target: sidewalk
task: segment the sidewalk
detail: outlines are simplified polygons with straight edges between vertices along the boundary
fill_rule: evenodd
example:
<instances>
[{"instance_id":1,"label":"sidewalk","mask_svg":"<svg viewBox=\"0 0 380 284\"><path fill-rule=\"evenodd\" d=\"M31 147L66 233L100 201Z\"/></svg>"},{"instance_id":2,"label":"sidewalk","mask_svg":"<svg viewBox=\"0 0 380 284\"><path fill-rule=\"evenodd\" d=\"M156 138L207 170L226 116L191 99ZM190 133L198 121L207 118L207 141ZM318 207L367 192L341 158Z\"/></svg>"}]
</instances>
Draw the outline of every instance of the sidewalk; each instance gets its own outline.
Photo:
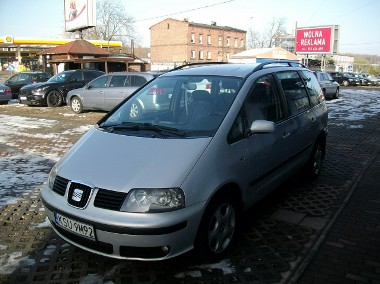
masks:
<instances>
[{"instance_id":1,"label":"sidewalk","mask_svg":"<svg viewBox=\"0 0 380 284\"><path fill-rule=\"evenodd\" d=\"M327 234L314 254L305 270L300 272L300 277L294 281L299 284L324 283L380 283L380 144L377 144L377 153L369 163L362 177L356 184L355 188L353 188L352 195L345 207L343 207ZM379 134L379 127L375 131Z\"/></svg>"}]
</instances>

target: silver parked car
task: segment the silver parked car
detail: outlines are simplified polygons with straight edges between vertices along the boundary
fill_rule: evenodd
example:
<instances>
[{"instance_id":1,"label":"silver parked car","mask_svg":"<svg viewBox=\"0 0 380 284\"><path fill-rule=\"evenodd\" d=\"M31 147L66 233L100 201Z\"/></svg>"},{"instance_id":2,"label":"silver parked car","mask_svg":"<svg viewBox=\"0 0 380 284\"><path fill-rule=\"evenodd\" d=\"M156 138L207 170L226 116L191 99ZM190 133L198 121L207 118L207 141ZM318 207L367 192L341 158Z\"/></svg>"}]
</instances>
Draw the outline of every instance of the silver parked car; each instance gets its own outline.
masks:
<instances>
[{"instance_id":1,"label":"silver parked car","mask_svg":"<svg viewBox=\"0 0 380 284\"><path fill-rule=\"evenodd\" d=\"M82 88L71 90L67 95L66 102L75 113L80 113L86 110L100 110L109 111L143 85L159 75L158 73L148 72L117 72L103 75L95 79L87 84Z\"/></svg>"},{"instance_id":2,"label":"silver parked car","mask_svg":"<svg viewBox=\"0 0 380 284\"><path fill-rule=\"evenodd\" d=\"M339 96L339 83L338 83L331 77L329 73L326 72L316 71L314 72L321 86L324 96L327 98L337 99Z\"/></svg>"},{"instance_id":3,"label":"silver parked car","mask_svg":"<svg viewBox=\"0 0 380 284\"><path fill-rule=\"evenodd\" d=\"M78 247L105 256L123 259L146 260L164 260L194 249L203 259L216 260L226 255L236 235L238 225L245 211L299 170L305 170L312 179L319 175L325 153L328 115L326 104L319 83L312 72L298 63L276 61L257 64L219 64L191 66L168 72L151 81L104 117L81 138L52 169L42 191L42 200L54 230L59 236ZM133 106L140 102L151 101L156 98L155 104L161 107L147 108L137 117ZM202 82L207 82L206 89Z\"/></svg>"}]
</instances>

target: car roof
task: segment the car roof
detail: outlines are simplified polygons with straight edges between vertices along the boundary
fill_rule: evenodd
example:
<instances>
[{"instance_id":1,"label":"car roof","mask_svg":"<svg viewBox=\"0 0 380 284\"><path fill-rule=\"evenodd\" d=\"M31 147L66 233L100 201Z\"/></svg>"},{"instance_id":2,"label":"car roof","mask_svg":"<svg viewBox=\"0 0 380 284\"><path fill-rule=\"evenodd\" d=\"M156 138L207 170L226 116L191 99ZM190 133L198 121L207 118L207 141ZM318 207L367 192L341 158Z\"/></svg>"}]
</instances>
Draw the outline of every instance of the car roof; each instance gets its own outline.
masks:
<instances>
[{"instance_id":1,"label":"car roof","mask_svg":"<svg viewBox=\"0 0 380 284\"><path fill-rule=\"evenodd\" d=\"M228 63L202 64L198 65L196 64L192 65L188 68L181 69L181 67L172 71L168 71L160 76L162 77L180 75L192 75L190 76L203 75L229 76L245 78L256 71L272 68L285 68L283 69L292 68L294 69L299 67L307 69L304 65L296 62L286 61L272 60L267 62L259 63L254 63L250 64L244 63Z\"/></svg>"}]
</instances>

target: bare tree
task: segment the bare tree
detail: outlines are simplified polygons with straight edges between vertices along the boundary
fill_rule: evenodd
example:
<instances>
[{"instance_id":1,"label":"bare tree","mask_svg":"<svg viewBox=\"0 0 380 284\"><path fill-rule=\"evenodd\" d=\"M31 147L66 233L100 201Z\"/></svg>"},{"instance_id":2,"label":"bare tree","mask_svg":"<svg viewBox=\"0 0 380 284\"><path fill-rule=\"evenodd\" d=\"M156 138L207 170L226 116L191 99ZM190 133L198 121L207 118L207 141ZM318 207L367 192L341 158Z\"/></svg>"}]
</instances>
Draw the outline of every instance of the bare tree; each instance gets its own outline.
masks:
<instances>
[{"instance_id":1,"label":"bare tree","mask_svg":"<svg viewBox=\"0 0 380 284\"><path fill-rule=\"evenodd\" d=\"M96 6L97 22L97 26L84 31L83 34L84 38L90 39L107 40L107 41L114 40L119 40L123 42L123 44L128 46L131 38L134 39L136 38L135 31L133 24L134 22L134 18L128 15L124 7L120 1L108 0L98 0Z\"/></svg>"},{"instance_id":2,"label":"bare tree","mask_svg":"<svg viewBox=\"0 0 380 284\"><path fill-rule=\"evenodd\" d=\"M254 48L260 48L273 47L275 43L276 36L286 33L286 18L273 18L264 28L262 31L252 28L248 29L248 35L247 46L249 49Z\"/></svg>"}]
</instances>

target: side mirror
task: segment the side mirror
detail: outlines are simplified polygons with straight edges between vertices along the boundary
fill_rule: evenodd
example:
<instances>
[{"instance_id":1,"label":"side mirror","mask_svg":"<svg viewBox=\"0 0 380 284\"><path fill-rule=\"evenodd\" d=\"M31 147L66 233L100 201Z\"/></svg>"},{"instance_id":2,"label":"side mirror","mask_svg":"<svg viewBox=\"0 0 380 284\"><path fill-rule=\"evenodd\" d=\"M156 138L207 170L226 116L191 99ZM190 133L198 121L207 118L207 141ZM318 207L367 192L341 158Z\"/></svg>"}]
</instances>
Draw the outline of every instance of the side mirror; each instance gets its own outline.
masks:
<instances>
[{"instance_id":1,"label":"side mirror","mask_svg":"<svg viewBox=\"0 0 380 284\"><path fill-rule=\"evenodd\" d=\"M275 123L271 121L263 120L254 120L250 128L251 133L273 133L275 130Z\"/></svg>"}]
</instances>

